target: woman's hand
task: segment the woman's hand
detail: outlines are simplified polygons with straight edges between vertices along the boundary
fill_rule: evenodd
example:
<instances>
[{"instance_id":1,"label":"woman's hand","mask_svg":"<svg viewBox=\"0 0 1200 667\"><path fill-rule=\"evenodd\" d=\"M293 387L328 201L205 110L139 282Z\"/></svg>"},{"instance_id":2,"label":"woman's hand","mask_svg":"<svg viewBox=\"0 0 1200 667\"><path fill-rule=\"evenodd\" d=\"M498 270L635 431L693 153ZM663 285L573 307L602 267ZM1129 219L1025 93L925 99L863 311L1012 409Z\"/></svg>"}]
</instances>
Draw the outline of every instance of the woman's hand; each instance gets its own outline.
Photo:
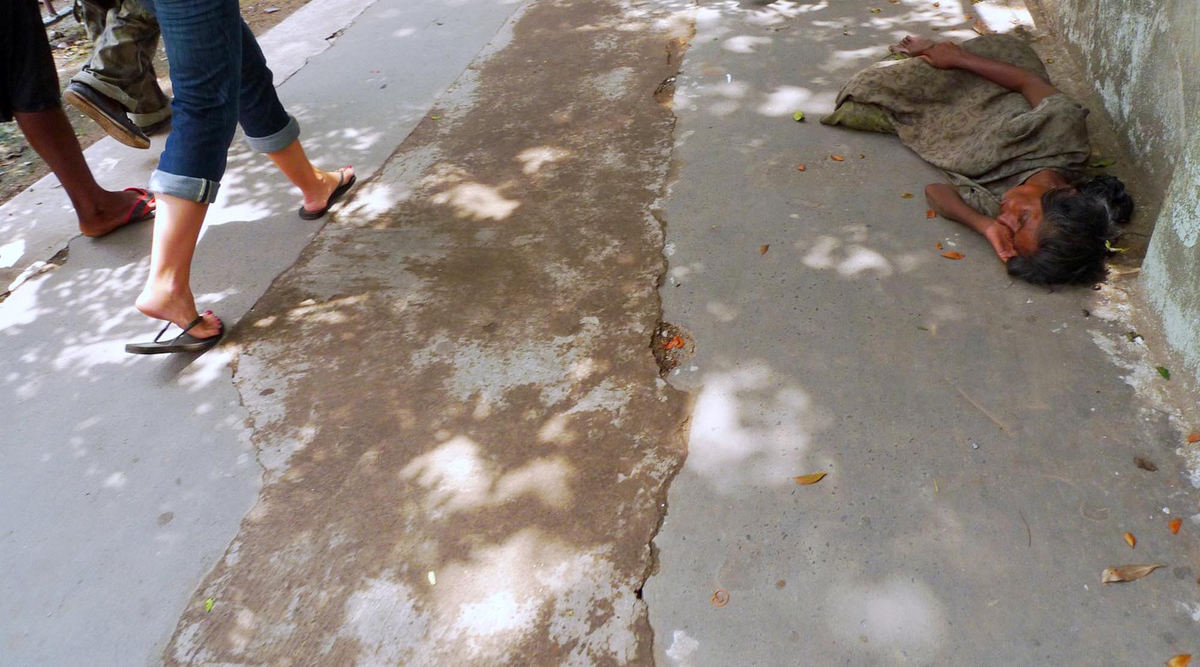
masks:
<instances>
[{"instance_id":1,"label":"woman's hand","mask_svg":"<svg viewBox=\"0 0 1200 667\"><path fill-rule=\"evenodd\" d=\"M984 235L993 248L1000 260L1006 262L1018 254L1015 249L1013 232L1006 226L998 222L994 222L985 228Z\"/></svg>"}]
</instances>

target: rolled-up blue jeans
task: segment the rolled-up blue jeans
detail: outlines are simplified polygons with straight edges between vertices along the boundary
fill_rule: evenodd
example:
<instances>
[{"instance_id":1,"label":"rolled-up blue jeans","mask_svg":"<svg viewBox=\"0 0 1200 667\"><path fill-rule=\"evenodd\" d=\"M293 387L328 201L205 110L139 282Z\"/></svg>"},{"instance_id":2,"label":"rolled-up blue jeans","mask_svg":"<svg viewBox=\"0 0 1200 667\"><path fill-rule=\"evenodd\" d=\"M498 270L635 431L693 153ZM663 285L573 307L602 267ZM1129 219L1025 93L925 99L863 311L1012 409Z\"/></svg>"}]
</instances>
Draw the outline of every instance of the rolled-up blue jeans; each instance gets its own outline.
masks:
<instances>
[{"instance_id":1,"label":"rolled-up blue jeans","mask_svg":"<svg viewBox=\"0 0 1200 667\"><path fill-rule=\"evenodd\" d=\"M147 0L159 21L168 60L173 88L172 127L158 165L150 179L150 190L201 203L213 203L226 166L228 150L240 122L250 148L268 154L282 149L299 139L299 125L284 109L274 89L273 78L258 43L240 15L238 0Z\"/></svg>"}]
</instances>

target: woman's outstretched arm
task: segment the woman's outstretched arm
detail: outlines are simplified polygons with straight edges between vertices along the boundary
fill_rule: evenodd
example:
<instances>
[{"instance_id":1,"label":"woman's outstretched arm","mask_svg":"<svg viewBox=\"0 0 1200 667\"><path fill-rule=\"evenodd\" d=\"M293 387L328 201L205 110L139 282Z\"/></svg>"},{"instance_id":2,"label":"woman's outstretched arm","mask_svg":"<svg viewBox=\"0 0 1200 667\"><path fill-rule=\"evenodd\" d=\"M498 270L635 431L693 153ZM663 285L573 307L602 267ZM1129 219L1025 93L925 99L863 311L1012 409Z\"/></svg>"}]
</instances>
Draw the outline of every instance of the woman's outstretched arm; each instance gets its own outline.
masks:
<instances>
[{"instance_id":1,"label":"woman's outstretched arm","mask_svg":"<svg viewBox=\"0 0 1200 667\"><path fill-rule=\"evenodd\" d=\"M1036 107L1043 99L1060 91L1036 74L1010 64L970 53L956 44L945 42L936 42L920 37L908 36L892 47L892 50L921 58L937 69L963 69L1022 95L1032 107Z\"/></svg>"},{"instance_id":2,"label":"woman's outstretched arm","mask_svg":"<svg viewBox=\"0 0 1200 667\"><path fill-rule=\"evenodd\" d=\"M960 196L955 186L944 183L926 185L925 192L928 203L934 211L943 217L960 223L985 237L999 258L1005 262L1017 255L1014 244L1012 230L1000 223L995 219L975 211Z\"/></svg>"}]
</instances>

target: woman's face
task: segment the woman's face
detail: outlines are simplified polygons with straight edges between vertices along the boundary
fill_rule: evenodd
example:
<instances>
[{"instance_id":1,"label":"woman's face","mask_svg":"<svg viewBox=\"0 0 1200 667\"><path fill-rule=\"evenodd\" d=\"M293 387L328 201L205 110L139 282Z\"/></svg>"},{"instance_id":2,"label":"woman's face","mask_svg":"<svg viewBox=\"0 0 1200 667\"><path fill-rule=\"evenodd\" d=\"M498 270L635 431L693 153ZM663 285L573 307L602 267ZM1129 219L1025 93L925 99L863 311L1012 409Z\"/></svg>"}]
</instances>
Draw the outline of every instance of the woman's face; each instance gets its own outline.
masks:
<instances>
[{"instance_id":1,"label":"woman's face","mask_svg":"<svg viewBox=\"0 0 1200 667\"><path fill-rule=\"evenodd\" d=\"M1017 253L1023 256L1033 254L1037 249L1040 230L1043 220L1042 196L1048 191L1055 188L1044 185L1026 183L1005 191L1001 201L1001 211L996 220L1011 230L1014 235L1014 246Z\"/></svg>"}]
</instances>

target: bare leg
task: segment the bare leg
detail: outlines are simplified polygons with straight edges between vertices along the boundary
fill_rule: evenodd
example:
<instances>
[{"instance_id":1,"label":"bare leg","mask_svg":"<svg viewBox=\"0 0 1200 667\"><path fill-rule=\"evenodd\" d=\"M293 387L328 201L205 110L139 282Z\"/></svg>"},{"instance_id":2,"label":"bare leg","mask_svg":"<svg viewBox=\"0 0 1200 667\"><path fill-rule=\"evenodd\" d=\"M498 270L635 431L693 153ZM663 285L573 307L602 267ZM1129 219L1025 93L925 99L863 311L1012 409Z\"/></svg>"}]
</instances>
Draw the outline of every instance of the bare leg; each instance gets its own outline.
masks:
<instances>
[{"instance_id":1,"label":"bare leg","mask_svg":"<svg viewBox=\"0 0 1200 667\"><path fill-rule=\"evenodd\" d=\"M304 197L304 207L311 211L317 211L324 207L329 197L341 181L343 172L345 179L349 179L354 173L353 167L349 167L333 172L328 172L317 169L308 159L298 139L283 150L267 154L284 175L295 185L301 189Z\"/></svg>"},{"instance_id":2,"label":"bare leg","mask_svg":"<svg viewBox=\"0 0 1200 667\"><path fill-rule=\"evenodd\" d=\"M47 163L63 185L77 213L80 229L84 235L94 237L106 234L130 222L128 213L140 195L134 192L112 192L99 187L85 160L73 129L61 107L38 112L14 112L18 125L33 148Z\"/></svg>"},{"instance_id":3,"label":"bare leg","mask_svg":"<svg viewBox=\"0 0 1200 667\"><path fill-rule=\"evenodd\" d=\"M139 311L152 318L169 321L184 328L197 317L198 313L190 287L190 270L193 256L208 205L163 194L158 194L159 210L155 224L148 280L135 305ZM220 319L207 310L204 320L189 332L195 337L203 338L215 335L219 332Z\"/></svg>"}]
</instances>

